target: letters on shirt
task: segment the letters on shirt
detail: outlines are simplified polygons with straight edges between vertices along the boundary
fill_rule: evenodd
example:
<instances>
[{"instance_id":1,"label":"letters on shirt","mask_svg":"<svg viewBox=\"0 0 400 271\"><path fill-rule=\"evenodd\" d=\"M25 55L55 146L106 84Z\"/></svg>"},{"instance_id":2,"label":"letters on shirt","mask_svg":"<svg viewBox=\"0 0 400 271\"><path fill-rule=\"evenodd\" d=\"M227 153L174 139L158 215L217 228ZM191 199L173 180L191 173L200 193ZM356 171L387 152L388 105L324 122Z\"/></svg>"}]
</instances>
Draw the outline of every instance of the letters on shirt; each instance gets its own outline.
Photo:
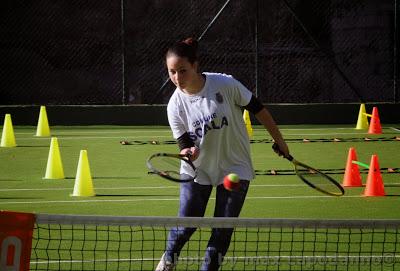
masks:
<instances>
[{"instance_id":1,"label":"letters on shirt","mask_svg":"<svg viewBox=\"0 0 400 271\"><path fill-rule=\"evenodd\" d=\"M228 126L228 121L226 117L224 115L221 119L217 118L217 113L212 114L204 117L192 123L192 125L194 129L194 131L189 131L189 135L192 140L195 141L200 138L201 138L206 135L208 131L217 129L221 129L225 126Z\"/></svg>"}]
</instances>

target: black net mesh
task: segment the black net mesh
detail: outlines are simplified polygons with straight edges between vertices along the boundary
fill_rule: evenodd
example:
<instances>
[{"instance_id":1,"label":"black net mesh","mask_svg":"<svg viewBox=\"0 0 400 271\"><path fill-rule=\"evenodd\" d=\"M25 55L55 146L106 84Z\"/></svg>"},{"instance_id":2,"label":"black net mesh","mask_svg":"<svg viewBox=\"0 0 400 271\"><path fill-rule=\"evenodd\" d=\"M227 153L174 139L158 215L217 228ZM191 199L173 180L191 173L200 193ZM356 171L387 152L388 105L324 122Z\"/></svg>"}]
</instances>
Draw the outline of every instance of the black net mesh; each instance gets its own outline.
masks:
<instances>
[{"instance_id":1,"label":"black net mesh","mask_svg":"<svg viewBox=\"0 0 400 271\"><path fill-rule=\"evenodd\" d=\"M397 270L400 266L399 221L381 220L353 221L318 220L314 221L298 220L283 220L224 218L190 218L136 217L89 217L83 220L78 216L71 216L61 219L57 216L47 215L51 223L41 222L35 224L30 263L30 270L136 270L155 270L166 248L166 240L175 241L169 234L170 228L183 230L187 227L197 229L182 249L176 260L176 270L204 270L200 266L210 260L205 252L213 232L234 229L227 254L218 258L220 266L219 270L313 270L317 271L336 270Z\"/></svg>"},{"instance_id":2,"label":"black net mesh","mask_svg":"<svg viewBox=\"0 0 400 271\"><path fill-rule=\"evenodd\" d=\"M331 0L260 0L254 1L230 0L128 1L70 1L64 2L44 0L40 1L6 1L2 6L0 25L0 56L1 104L133 104L166 103L175 87L170 83L166 83L167 75L164 64L164 53L169 44L190 36L201 38L199 51L202 71L231 73L266 103L399 102L399 96L395 82L398 72L398 64L395 54L397 33L396 0L367 0L361 1Z\"/></svg>"}]
</instances>

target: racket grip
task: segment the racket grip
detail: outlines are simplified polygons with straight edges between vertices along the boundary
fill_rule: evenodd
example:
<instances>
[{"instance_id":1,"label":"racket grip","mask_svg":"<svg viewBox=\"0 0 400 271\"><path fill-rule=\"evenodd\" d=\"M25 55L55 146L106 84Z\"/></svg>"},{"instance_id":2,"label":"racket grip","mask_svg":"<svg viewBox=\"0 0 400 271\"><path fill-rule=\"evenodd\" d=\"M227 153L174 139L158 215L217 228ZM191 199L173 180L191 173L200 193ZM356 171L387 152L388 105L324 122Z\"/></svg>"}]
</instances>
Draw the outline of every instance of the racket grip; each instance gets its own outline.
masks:
<instances>
[{"instance_id":1,"label":"racket grip","mask_svg":"<svg viewBox=\"0 0 400 271\"><path fill-rule=\"evenodd\" d=\"M272 148L272 149L276 152L281 156L282 156L290 161L294 160L293 159L293 158L289 153L289 156L285 156L281 150L280 149L278 144L277 143L273 143Z\"/></svg>"},{"instance_id":2,"label":"racket grip","mask_svg":"<svg viewBox=\"0 0 400 271\"><path fill-rule=\"evenodd\" d=\"M272 148L272 149L280 155L283 155L282 151L280 149L278 144L277 143L273 143Z\"/></svg>"},{"instance_id":3,"label":"racket grip","mask_svg":"<svg viewBox=\"0 0 400 271\"><path fill-rule=\"evenodd\" d=\"M183 158L191 161L192 153L193 152L189 151L185 154L179 154L179 156Z\"/></svg>"}]
</instances>

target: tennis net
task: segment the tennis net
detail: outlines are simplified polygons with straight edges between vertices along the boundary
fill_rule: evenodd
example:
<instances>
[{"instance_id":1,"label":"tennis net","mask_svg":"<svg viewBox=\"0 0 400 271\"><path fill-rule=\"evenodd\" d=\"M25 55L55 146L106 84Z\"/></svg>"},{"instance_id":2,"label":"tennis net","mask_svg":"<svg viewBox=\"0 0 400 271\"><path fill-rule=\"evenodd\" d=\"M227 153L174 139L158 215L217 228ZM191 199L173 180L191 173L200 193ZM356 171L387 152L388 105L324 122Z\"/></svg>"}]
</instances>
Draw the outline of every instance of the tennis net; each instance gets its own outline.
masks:
<instances>
[{"instance_id":1,"label":"tennis net","mask_svg":"<svg viewBox=\"0 0 400 271\"><path fill-rule=\"evenodd\" d=\"M222 261L220 270L400 270L400 220L308 220L284 219L213 218L140 217L77 216L73 215L52 215L38 214L34 228L30 270L154 270L164 251L170 228L178 226L198 228L196 232L182 250L176 270L198 270L203 260L203 256L212 228L235 228L227 255Z\"/></svg>"}]
</instances>

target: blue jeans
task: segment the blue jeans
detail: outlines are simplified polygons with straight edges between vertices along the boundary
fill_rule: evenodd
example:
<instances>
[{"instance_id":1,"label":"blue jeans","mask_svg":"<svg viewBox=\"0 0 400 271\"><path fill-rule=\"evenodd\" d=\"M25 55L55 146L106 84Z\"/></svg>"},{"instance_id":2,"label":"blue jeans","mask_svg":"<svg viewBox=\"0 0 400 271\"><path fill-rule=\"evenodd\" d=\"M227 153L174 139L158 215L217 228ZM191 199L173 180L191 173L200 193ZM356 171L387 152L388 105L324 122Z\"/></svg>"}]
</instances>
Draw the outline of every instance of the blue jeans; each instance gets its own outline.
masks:
<instances>
[{"instance_id":1,"label":"blue jeans","mask_svg":"<svg viewBox=\"0 0 400 271\"><path fill-rule=\"evenodd\" d=\"M179 217L203 217L205 212L208 201L213 187L210 185L201 185L194 182L182 183L180 187L180 198ZM200 271L210 271L218 270L228 249L233 231L233 228L214 228L210 237L205 254L204 260L201 267ZM224 188L222 184L217 186L216 201L214 212L214 217L238 217L245 200L249 185L249 181L245 180L241 180L240 190L236 191L229 191ZM196 230L196 228L175 227L171 229L168 239L166 252L165 256L169 261L176 262L182 248Z\"/></svg>"}]
</instances>

